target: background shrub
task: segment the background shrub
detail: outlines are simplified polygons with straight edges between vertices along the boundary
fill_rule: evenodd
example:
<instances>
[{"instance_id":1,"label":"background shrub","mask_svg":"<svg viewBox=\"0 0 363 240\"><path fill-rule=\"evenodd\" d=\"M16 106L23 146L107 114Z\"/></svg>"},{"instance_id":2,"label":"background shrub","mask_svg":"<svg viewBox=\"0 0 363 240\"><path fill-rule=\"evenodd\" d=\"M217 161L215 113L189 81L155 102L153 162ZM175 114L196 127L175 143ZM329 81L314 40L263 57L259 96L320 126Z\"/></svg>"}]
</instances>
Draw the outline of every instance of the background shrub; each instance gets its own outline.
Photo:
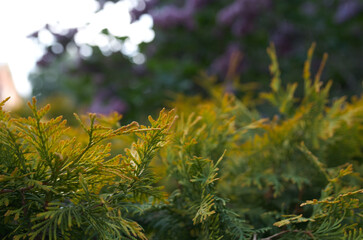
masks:
<instances>
[{"instance_id":1,"label":"background shrub","mask_svg":"<svg viewBox=\"0 0 363 240\"><path fill-rule=\"evenodd\" d=\"M163 107L166 99L173 99L175 93L184 93L191 94L203 91L195 80L196 76L202 71L217 77L218 81L228 83L233 77L240 77L242 83L255 83L238 88L232 85L226 89L242 97L252 87L255 93L267 91L269 80L266 67L268 63L265 52L266 46L273 42L281 59L281 66L292 71L285 72L284 84L296 82L301 76L298 70L303 66L306 51L312 42L317 42L319 55L327 51L330 55L326 76L335 80L331 90L332 96L338 96L359 94L362 90L362 50L363 35L361 29L363 18L363 4L357 0L292 1L274 0L233 0L217 1L195 0L174 1L168 0L137 0L138 6L131 13L135 21L143 14L150 14L154 21L155 38L153 42L139 45L140 50L146 57L146 62L141 65L133 64L129 57L125 56L120 52L111 52L106 57L99 48L93 47L93 55L87 59L81 58L73 59L66 53L53 53L51 45L39 64L40 70L33 74L32 81L34 88L33 94L41 98L60 92L75 101L90 107L91 111L107 113L113 110L127 114L125 119L144 118L143 113ZM65 34L54 33L56 40L55 45L60 44L65 48L76 45L74 39L77 29L71 29ZM317 70L319 65L318 61L312 61L312 69ZM100 5L101 10L106 2L118 2L101 0ZM109 32L106 28L102 33L108 36ZM299 89L297 93L301 98L303 92ZM128 39L120 38L123 45ZM229 73L230 66L235 65Z\"/></svg>"}]
</instances>

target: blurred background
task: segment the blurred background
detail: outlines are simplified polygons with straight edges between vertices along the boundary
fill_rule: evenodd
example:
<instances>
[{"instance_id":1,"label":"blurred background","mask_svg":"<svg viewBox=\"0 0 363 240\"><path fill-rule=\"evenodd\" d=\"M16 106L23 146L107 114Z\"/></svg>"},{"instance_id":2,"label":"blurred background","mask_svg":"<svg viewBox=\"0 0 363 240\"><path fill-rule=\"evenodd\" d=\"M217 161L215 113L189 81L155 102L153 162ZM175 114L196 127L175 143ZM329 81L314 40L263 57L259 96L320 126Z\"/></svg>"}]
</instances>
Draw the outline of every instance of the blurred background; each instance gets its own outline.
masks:
<instances>
[{"instance_id":1,"label":"blurred background","mask_svg":"<svg viewBox=\"0 0 363 240\"><path fill-rule=\"evenodd\" d=\"M94 112L106 114L115 111L124 114L124 121L139 120L165 106L180 94L191 95L200 94L206 96L199 79L214 76L215 81L226 85L226 90L242 97L252 91L257 94L269 88L270 77L268 71L269 59L265 49L271 42L275 44L284 82L302 82L302 70L308 48L315 41L317 45L312 67L313 72L317 70L324 51L330 55L322 78L325 82L333 78L332 97L357 95L362 93L363 70L363 1L359 0L222 0L17 0L0 0L0 99L12 96L7 108L17 108L33 95L43 102L52 103L54 114L63 114L66 118L74 112ZM240 84L229 84L236 78Z\"/></svg>"}]
</instances>

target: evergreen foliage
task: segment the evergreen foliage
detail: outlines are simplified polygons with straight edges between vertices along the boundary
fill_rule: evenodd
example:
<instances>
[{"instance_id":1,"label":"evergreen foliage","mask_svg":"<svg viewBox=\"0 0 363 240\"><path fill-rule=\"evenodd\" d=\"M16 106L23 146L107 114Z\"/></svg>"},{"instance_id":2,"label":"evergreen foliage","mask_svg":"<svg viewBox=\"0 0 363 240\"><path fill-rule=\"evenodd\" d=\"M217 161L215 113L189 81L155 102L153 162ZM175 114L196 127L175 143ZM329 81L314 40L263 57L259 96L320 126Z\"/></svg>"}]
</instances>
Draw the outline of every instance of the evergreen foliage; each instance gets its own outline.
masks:
<instances>
[{"instance_id":1,"label":"evergreen foliage","mask_svg":"<svg viewBox=\"0 0 363 240\"><path fill-rule=\"evenodd\" d=\"M49 120L44 120L44 116L49 109L49 105L38 110L36 106L36 101L33 97L33 102L28 104L34 116L27 118L11 118L9 114L1 111L1 188L0 192L1 216L1 236L5 239L72 239L76 237L82 239L146 239L141 226L130 218L130 212L139 211L134 204L144 202L151 198L155 200L162 199L163 194L158 187L151 187L156 178L149 168L149 164L155 154L166 142L169 129L174 117L173 112L162 111L158 119L154 120L150 117L151 127L140 126L135 122L116 129L105 127L96 122L100 120L93 114L89 114L88 124L77 115L75 116L86 133L86 141L68 134L69 129L65 126L66 122L60 117ZM110 156L111 144L101 144L104 140L130 133L135 133L139 139L127 150L125 155ZM114 121L118 121L121 117L114 115Z\"/></svg>"},{"instance_id":2,"label":"evergreen foliage","mask_svg":"<svg viewBox=\"0 0 363 240\"><path fill-rule=\"evenodd\" d=\"M140 126L134 122L123 127L117 126L120 118L117 114L106 117L89 114L88 118L75 115L81 128L66 128L66 122L60 117L48 120L44 117L49 110L49 105L38 110L35 99L29 105L33 117L17 118L4 111L0 111L0 222L0 234L3 239L220 239L336 239L357 240L363 238L362 202L363 116L363 99L355 97L348 101L344 98L329 100L329 89L332 83L322 84L320 78L327 58L325 54L318 72L312 77L310 69L315 45L309 50L303 73L303 95L297 98L298 83L289 84L285 88L274 48L272 44L267 50L272 61L270 68L272 76L271 91L252 101L248 99L238 99L226 91L227 86L213 83L213 78L206 78L200 82L209 91L210 99L180 96L174 104L179 117L175 117L174 111L161 111L158 119L149 118L150 127ZM123 154L113 155L110 140L126 134L134 135L137 139ZM275 116L263 116L258 110L260 104L268 104L275 108Z\"/></svg>"}]
</instances>

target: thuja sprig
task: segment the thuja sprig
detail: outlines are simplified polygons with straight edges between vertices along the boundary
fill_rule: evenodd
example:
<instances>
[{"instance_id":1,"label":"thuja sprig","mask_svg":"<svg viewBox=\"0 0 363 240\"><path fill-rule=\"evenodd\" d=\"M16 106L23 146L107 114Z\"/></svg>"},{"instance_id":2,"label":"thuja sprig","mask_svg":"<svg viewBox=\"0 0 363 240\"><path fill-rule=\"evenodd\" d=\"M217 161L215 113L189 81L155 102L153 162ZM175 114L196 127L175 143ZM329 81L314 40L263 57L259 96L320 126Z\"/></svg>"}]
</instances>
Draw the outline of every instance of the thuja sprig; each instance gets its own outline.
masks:
<instances>
[{"instance_id":1,"label":"thuja sprig","mask_svg":"<svg viewBox=\"0 0 363 240\"><path fill-rule=\"evenodd\" d=\"M0 165L1 172L0 177L1 190L0 195L0 220L6 227L0 229L0 235L5 238L24 239L71 239L76 236L83 237L96 237L100 239L110 239L131 238L146 239L141 226L136 222L131 220L130 209L136 209L133 204L153 198L161 199L163 195L159 189L150 186L157 181L148 165L158 150L168 142L168 132L175 117L173 111L168 112L164 110L160 113L159 118L155 120L150 117L151 127L140 126L135 122L115 129L99 124L108 118L103 117L99 122L96 114L89 114L88 120L81 120L81 116L75 115L87 136L87 141L83 140L81 135L77 135L66 126L66 121L60 117L53 119L46 119L46 113L51 109L49 105L39 109L36 105L36 99L28 104L32 112L32 117L24 118L14 118L1 110L0 148L1 152ZM134 133L140 138L125 155L111 156L111 143L101 144L117 136ZM113 116L109 125L117 125L113 119L120 119L120 116ZM140 162L135 165L135 154L129 154L135 150ZM3 101L0 106L4 105Z\"/></svg>"},{"instance_id":2,"label":"thuja sprig","mask_svg":"<svg viewBox=\"0 0 363 240\"><path fill-rule=\"evenodd\" d=\"M128 189L133 192L135 197L136 197L141 201L147 201L148 196L153 196L155 200L163 198L164 194L161 192L159 187L151 187L150 185L156 182L157 178L151 170L149 164L159 149L165 146L165 145L169 140L169 132L171 127L177 118L174 111L167 112L164 108L155 121L150 115L149 117L150 127L142 126L135 134L139 137L138 141L132 144L131 148L126 149L126 154L123 159L125 163L129 164L133 168L130 172L132 178L134 178Z\"/></svg>"},{"instance_id":3,"label":"thuja sprig","mask_svg":"<svg viewBox=\"0 0 363 240\"><path fill-rule=\"evenodd\" d=\"M357 189L357 187L349 186L344 186L343 178L350 175L354 178L357 178L357 174L354 174L352 164L347 164L336 169L327 169L302 143L301 150L313 163L316 167L325 178L327 185L322 191L320 200L315 199L306 201L300 205L302 207L313 206L313 211L311 217L306 218L301 215L284 216L289 217L273 224L279 227L289 226L289 230L282 231L266 239L270 239L287 234L287 239L293 235L298 235L305 234L312 239L360 239L362 228L361 229L362 220L360 214L362 206L361 199L361 194L363 194L363 189ZM308 222L306 230L297 229L298 224L303 222Z\"/></svg>"}]
</instances>

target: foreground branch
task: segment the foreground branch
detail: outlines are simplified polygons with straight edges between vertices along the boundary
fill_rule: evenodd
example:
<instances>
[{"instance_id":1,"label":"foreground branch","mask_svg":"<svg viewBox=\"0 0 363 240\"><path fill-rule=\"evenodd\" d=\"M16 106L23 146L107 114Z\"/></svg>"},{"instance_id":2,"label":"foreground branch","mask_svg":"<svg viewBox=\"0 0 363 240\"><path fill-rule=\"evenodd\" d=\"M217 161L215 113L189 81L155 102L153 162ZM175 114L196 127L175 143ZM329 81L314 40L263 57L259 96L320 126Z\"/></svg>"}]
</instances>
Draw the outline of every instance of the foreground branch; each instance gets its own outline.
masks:
<instances>
[{"instance_id":1,"label":"foreground branch","mask_svg":"<svg viewBox=\"0 0 363 240\"><path fill-rule=\"evenodd\" d=\"M310 231L294 230L287 230L280 232L266 238L262 238L261 240L271 240L275 238L279 237L284 234L292 232L297 233L302 233L307 235L311 238L314 239L314 237Z\"/></svg>"}]
</instances>

